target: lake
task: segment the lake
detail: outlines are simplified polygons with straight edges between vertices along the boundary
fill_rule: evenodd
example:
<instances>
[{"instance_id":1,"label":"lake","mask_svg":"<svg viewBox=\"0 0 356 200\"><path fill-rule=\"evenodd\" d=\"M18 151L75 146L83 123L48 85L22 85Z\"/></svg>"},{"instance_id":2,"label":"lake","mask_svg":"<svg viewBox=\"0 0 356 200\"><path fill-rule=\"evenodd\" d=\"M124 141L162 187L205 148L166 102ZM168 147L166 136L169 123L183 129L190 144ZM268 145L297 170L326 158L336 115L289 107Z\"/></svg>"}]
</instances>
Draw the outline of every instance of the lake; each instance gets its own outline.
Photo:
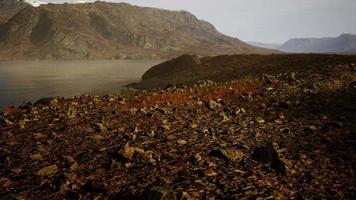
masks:
<instances>
[{"instance_id":1,"label":"lake","mask_svg":"<svg viewBox=\"0 0 356 200\"><path fill-rule=\"evenodd\" d=\"M132 60L89 60L87 61L22 61L0 62L0 110L9 105L19 105L24 102L32 101L32 102L44 97L51 97L58 96L65 97L78 96L84 94L92 94L103 95L111 93L117 93L121 90L129 83L139 81L144 72L162 61Z\"/></svg>"}]
</instances>

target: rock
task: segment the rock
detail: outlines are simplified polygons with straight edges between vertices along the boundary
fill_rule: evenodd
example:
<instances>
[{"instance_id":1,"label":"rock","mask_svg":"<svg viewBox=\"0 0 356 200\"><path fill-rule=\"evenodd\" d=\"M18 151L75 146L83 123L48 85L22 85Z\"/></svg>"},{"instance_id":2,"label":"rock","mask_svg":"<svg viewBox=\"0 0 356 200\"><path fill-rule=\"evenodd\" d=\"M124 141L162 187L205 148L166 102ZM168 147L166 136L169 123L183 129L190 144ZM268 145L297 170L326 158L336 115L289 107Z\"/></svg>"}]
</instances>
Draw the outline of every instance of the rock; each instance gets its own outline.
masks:
<instances>
[{"instance_id":1,"label":"rock","mask_svg":"<svg viewBox=\"0 0 356 200\"><path fill-rule=\"evenodd\" d=\"M131 108L130 111L131 114L134 115L138 112L137 108Z\"/></svg>"},{"instance_id":2,"label":"rock","mask_svg":"<svg viewBox=\"0 0 356 200\"><path fill-rule=\"evenodd\" d=\"M265 120L263 118L259 117L257 118L256 119L257 123L261 124L265 123Z\"/></svg>"},{"instance_id":3,"label":"rock","mask_svg":"<svg viewBox=\"0 0 356 200\"><path fill-rule=\"evenodd\" d=\"M6 125L10 126L14 124L14 123L9 120L5 118L1 118L1 122L2 120Z\"/></svg>"},{"instance_id":4,"label":"rock","mask_svg":"<svg viewBox=\"0 0 356 200\"><path fill-rule=\"evenodd\" d=\"M297 76L295 72L291 72L293 73L289 74L288 79L290 82L294 82L297 81Z\"/></svg>"},{"instance_id":5,"label":"rock","mask_svg":"<svg viewBox=\"0 0 356 200\"><path fill-rule=\"evenodd\" d=\"M43 168L37 172L37 175L40 176L51 176L57 173L58 172L58 168L57 165L54 164Z\"/></svg>"},{"instance_id":6,"label":"rock","mask_svg":"<svg viewBox=\"0 0 356 200\"><path fill-rule=\"evenodd\" d=\"M208 106L209 104L209 108L213 110L214 110L220 106L220 104L213 100L210 100Z\"/></svg>"},{"instance_id":7,"label":"rock","mask_svg":"<svg viewBox=\"0 0 356 200\"><path fill-rule=\"evenodd\" d=\"M33 135L34 139L38 139L36 140L42 139L46 137L44 134L40 133L34 133Z\"/></svg>"},{"instance_id":8,"label":"rock","mask_svg":"<svg viewBox=\"0 0 356 200\"><path fill-rule=\"evenodd\" d=\"M229 121L229 118L225 112L221 112L220 111L219 116L222 117L222 121L224 122Z\"/></svg>"},{"instance_id":9,"label":"rock","mask_svg":"<svg viewBox=\"0 0 356 200\"><path fill-rule=\"evenodd\" d=\"M99 123L95 123L94 126L95 130L99 132L106 132L107 130L107 128L103 125L105 124Z\"/></svg>"},{"instance_id":10,"label":"rock","mask_svg":"<svg viewBox=\"0 0 356 200\"><path fill-rule=\"evenodd\" d=\"M218 175L218 173L216 173L216 172L212 170L209 170L205 172L205 175L209 177L214 177Z\"/></svg>"},{"instance_id":11,"label":"rock","mask_svg":"<svg viewBox=\"0 0 356 200\"><path fill-rule=\"evenodd\" d=\"M274 82L275 78L276 77L267 74L263 74L261 77L262 82L266 84L272 84Z\"/></svg>"},{"instance_id":12,"label":"rock","mask_svg":"<svg viewBox=\"0 0 356 200\"><path fill-rule=\"evenodd\" d=\"M8 187L9 186L11 182L8 178L4 177L1 177L0 180L0 187Z\"/></svg>"},{"instance_id":13,"label":"rock","mask_svg":"<svg viewBox=\"0 0 356 200\"><path fill-rule=\"evenodd\" d=\"M123 155L126 159L131 160L135 153L141 154L144 154L145 152L142 148L134 147L130 147L129 144L126 144L123 151Z\"/></svg>"},{"instance_id":14,"label":"rock","mask_svg":"<svg viewBox=\"0 0 356 200\"><path fill-rule=\"evenodd\" d=\"M316 126L308 126L304 128L304 132L306 133L310 133L308 134L313 133L318 130Z\"/></svg>"},{"instance_id":15,"label":"rock","mask_svg":"<svg viewBox=\"0 0 356 200\"><path fill-rule=\"evenodd\" d=\"M29 157L34 161L38 161L43 159L43 158L41 154L34 154Z\"/></svg>"},{"instance_id":16,"label":"rock","mask_svg":"<svg viewBox=\"0 0 356 200\"><path fill-rule=\"evenodd\" d=\"M100 141L105 139L105 137L101 135L97 134L92 136L91 135L91 139L92 139L96 141Z\"/></svg>"},{"instance_id":17,"label":"rock","mask_svg":"<svg viewBox=\"0 0 356 200\"><path fill-rule=\"evenodd\" d=\"M22 173L22 169L20 168L15 168L11 170L11 171L17 175L21 174Z\"/></svg>"},{"instance_id":18,"label":"rock","mask_svg":"<svg viewBox=\"0 0 356 200\"><path fill-rule=\"evenodd\" d=\"M245 154L241 151L233 149L216 149L218 150L214 150L209 153L210 156L213 156L224 160L229 161L237 162L243 159L244 155Z\"/></svg>"},{"instance_id":19,"label":"rock","mask_svg":"<svg viewBox=\"0 0 356 200\"><path fill-rule=\"evenodd\" d=\"M144 199L149 200L178 200L177 198L177 194L173 191L169 189L161 187L154 186L150 188L146 190L145 190L142 196Z\"/></svg>"},{"instance_id":20,"label":"rock","mask_svg":"<svg viewBox=\"0 0 356 200\"><path fill-rule=\"evenodd\" d=\"M35 102L35 105L56 105L58 102L59 101L55 98L52 97L48 98L43 98Z\"/></svg>"},{"instance_id":21,"label":"rock","mask_svg":"<svg viewBox=\"0 0 356 200\"><path fill-rule=\"evenodd\" d=\"M177 141L179 145L184 145L188 144L186 140L179 140Z\"/></svg>"},{"instance_id":22,"label":"rock","mask_svg":"<svg viewBox=\"0 0 356 200\"><path fill-rule=\"evenodd\" d=\"M260 147L255 148L252 154L252 159L253 159L262 163L265 163L270 165L270 166L277 174L286 175L286 171L285 166L280 159L278 154L276 150L273 148L272 144L267 144L267 145Z\"/></svg>"},{"instance_id":23,"label":"rock","mask_svg":"<svg viewBox=\"0 0 356 200\"><path fill-rule=\"evenodd\" d=\"M198 152L196 155L195 153L194 160L198 162L202 160L202 158L200 154Z\"/></svg>"}]
</instances>

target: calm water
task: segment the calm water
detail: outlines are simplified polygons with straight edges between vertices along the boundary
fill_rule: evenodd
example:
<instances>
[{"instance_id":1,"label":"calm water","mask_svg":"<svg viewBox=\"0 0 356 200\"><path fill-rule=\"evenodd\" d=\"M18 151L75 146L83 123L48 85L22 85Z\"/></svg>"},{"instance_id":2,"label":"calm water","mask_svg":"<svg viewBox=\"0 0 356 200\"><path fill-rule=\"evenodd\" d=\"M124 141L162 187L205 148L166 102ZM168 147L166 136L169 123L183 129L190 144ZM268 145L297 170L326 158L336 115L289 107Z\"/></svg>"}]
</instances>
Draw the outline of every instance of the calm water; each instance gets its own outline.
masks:
<instances>
[{"instance_id":1,"label":"calm water","mask_svg":"<svg viewBox=\"0 0 356 200\"><path fill-rule=\"evenodd\" d=\"M138 81L145 71L157 64L161 61L147 61L143 60L137 61L122 61L100 60L98 61L26 61L0 62L0 110L9 105L18 105L27 101L35 101L43 97L60 96L68 97L80 95L85 93L102 95L110 93L118 93L127 83Z\"/></svg>"}]
</instances>

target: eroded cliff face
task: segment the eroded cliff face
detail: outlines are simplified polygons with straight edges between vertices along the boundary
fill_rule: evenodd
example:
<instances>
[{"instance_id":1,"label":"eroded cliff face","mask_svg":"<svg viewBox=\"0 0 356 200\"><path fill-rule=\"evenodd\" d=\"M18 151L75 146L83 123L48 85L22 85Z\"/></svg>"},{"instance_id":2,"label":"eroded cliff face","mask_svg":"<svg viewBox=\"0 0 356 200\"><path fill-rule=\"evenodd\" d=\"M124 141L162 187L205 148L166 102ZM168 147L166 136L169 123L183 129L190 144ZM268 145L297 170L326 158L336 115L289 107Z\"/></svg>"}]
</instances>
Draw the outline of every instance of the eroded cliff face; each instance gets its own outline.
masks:
<instances>
[{"instance_id":1,"label":"eroded cliff face","mask_svg":"<svg viewBox=\"0 0 356 200\"><path fill-rule=\"evenodd\" d=\"M0 24L5 22L15 15L17 12L26 7L30 6L30 5L21 0L0 0Z\"/></svg>"},{"instance_id":2,"label":"eroded cliff face","mask_svg":"<svg viewBox=\"0 0 356 200\"><path fill-rule=\"evenodd\" d=\"M220 33L209 23L198 19L193 15L184 11L171 11L153 8L143 8L124 3L113 3L95 2L97 3L79 4L43 5L39 7L29 7L22 10L8 21L0 26L0 59L84 59L132 58L150 58L157 59L168 58L187 53L203 55L253 53L270 53L274 51L254 47L244 43L237 39L226 36Z\"/></svg>"}]
</instances>

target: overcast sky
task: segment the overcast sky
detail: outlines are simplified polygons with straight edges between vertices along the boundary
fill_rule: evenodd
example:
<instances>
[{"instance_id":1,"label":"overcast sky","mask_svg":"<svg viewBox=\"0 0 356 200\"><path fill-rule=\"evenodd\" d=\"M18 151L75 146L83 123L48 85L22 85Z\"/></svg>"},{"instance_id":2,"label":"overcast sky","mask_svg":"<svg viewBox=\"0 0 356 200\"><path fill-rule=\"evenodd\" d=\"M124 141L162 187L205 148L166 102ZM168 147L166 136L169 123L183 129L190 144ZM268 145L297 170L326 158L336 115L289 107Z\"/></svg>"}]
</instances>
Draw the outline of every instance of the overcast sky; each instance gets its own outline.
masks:
<instances>
[{"instance_id":1,"label":"overcast sky","mask_svg":"<svg viewBox=\"0 0 356 200\"><path fill-rule=\"evenodd\" d=\"M281 43L291 38L300 37L314 37L337 36L343 33L356 33L356 0L122 0L110 0L117 2L126 2L131 4L143 6L164 8L174 10L186 10L194 14L199 18L210 22L221 32L228 35L233 36L245 41L256 41L268 43ZM63 2L66 0L40 0L48 2ZM73 2L84 1L86 0L71 0Z\"/></svg>"}]
</instances>

